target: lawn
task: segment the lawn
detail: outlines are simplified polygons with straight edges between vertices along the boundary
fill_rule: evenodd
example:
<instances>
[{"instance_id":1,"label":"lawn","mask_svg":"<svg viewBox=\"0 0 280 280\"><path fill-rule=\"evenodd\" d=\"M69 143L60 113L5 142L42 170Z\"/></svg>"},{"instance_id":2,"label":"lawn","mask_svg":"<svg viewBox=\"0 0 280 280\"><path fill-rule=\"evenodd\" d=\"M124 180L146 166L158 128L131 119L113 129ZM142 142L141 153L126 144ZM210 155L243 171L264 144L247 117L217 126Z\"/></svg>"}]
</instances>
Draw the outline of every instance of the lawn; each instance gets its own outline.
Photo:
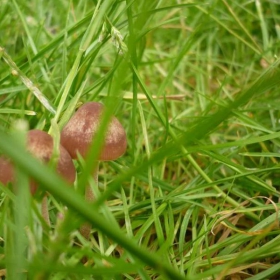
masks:
<instances>
[{"instance_id":1,"label":"lawn","mask_svg":"<svg viewBox=\"0 0 280 280\"><path fill-rule=\"evenodd\" d=\"M276 0L255 0L241 1L227 0L192 1L176 0L146 1L86 0L76 1L0 0L0 156L8 158L13 164L16 179L14 183L0 184L0 279L14 280L19 279L181 279L198 280L202 279L255 280L280 278L279 192L280 180L280 94L279 50L280 44L280 2ZM73 184L66 182L56 171L60 133L77 109L91 101L104 103L104 112L96 137L85 156L79 155L74 161L76 179ZM123 126L127 136L127 148L124 155L113 161L97 161L112 116L116 117ZM28 130L43 130L53 136L55 149L49 164L43 164L25 149ZM86 223L91 225L90 237L86 238L78 228ZM38 184L37 192L32 196L29 190L30 178ZM50 223L41 213L41 206L47 203ZM85 188L94 194L94 202L84 198ZM98 169L98 180L92 178Z\"/></svg>"}]
</instances>

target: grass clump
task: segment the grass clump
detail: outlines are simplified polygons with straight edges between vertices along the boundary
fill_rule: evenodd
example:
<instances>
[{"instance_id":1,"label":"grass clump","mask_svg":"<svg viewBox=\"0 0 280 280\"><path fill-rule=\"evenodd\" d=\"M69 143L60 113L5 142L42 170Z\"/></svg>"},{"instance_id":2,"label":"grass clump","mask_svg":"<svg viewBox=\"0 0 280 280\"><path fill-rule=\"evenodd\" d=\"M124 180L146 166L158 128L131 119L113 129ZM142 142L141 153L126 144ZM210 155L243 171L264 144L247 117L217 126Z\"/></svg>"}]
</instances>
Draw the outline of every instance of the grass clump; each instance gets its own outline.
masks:
<instances>
[{"instance_id":1,"label":"grass clump","mask_svg":"<svg viewBox=\"0 0 280 280\"><path fill-rule=\"evenodd\" d=\"M0 152L14 161L16 168L18 190L1 186L0 213L0 277L12 279L279 279L279 272L279 135L279 25L279 5L274 1L201 1L92 1L47 1L3 1L0 8L0 48ZM94 142L86 161L76 161L77 177L74 188L69 187L49 166L41 165L26 152L23 146L24 136L16 124L23 119L31 129L39 129L49 132L58 143L61 130L78 106L89 101L103 102L108 109L106 121L112 114L116 115L125 128L128 138L128 149L126 155L114 162L104 162L100 166L98 187L90 178L100 144ZM48 204L51 223L50 227L44 222L38 209L40 194L31 198L28 189L30 175L40 183L40 188L49 192ZM97 198L93 204L85 203L81 191L89 183ZM93 225L90 240L84 240L77 228L86 221Z\"/></svg>"}]
</instances>

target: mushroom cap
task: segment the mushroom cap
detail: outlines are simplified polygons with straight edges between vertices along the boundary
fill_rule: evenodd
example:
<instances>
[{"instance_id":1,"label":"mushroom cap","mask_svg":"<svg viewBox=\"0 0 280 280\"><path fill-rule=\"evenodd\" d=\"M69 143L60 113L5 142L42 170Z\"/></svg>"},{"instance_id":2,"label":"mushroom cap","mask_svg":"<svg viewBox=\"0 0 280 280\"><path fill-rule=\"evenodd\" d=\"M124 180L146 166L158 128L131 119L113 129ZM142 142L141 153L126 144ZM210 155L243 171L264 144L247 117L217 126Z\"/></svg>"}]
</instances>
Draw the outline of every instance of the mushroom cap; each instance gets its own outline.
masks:
<instances>
[{"instance_id":1,"label":"mushroom cap","mask_svg":"<svg viewBox=\"0 0 280 280\"><path fill-rule=\"evenodd\" d=\"M3 185L7 185L9 183L14 181L14 168L11 162L6 158L2 156L0 158L0 181Z\"/></svg>"},{"instance_id":2,"label":"mushroom cap","mask_svg":"<svg viewBox=\"0 0 280 280\"><path fill-rule=\"evenodd\" d=\"M27 134L27 149L33 156L46 163L51 159L53 152L54 147L53 142L53 138L47 133L43 131L37 130L30 130ZM71 157L65 148L60 144L59 151L59 157L56 169L59 174L69 183L74 183L76 176L76 171L73 163Z\"/></svg>"},{"instance_id":3,"label":"mushroom cap","mask_svg":"<svg viewBox=\"0 0 280 280\"><path fill-rule=\"evenodd\" d=\"M76 159L78 152L83 157L85 157L90 147L99 128L102 112L104 108L102 104L95 102L88 102L81 106L71 118L62 131L61 136L61 143L67 150L72 157ZM124 129L116 117L112 116L111 120L106 131L105 140L98 159L102 161L114 160L123 155L126 150L127 145L126 134Z\"/></svg>"}]
</instances>

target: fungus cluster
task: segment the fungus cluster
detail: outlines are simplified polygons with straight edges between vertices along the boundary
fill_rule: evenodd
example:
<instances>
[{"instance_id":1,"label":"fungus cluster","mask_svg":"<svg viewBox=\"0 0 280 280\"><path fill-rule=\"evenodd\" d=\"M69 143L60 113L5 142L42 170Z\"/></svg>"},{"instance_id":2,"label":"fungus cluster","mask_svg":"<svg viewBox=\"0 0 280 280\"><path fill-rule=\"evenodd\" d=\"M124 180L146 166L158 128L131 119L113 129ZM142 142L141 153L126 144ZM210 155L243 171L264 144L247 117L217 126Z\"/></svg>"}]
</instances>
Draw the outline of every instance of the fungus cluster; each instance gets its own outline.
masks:
<instances>
[{"instance_id":1,"label":"fungus cluster","mask_svg":"<svg viewBox=\"0 0 280 280\"><path fill-rule=\"evenodd\" d=\"M59 155L56 166L56 172L64 178L68 183L73 184L76 178L76 171L72 159L77 159L78 154L85 158L94 140L99 129L102 115L104 108L102 104L95 102L89 102L81 106L65 126L61 133L61 142L59 148ZM125 153L127 145L126 134L124 129L118 120L112 116L105 134L105 138L98 159L100 161L107 161L116 159ZM35 157L46 164L51 160L54 152L54 142L52 137L46 132L34 129L27 132L26 149ZM0 182L4 185L15 182L14 168L12 162L7 158L2 156L0 159ZM80 230L83 236L88 240L91 228L90 225L86 224ZM91 202L94 198L90 187L88 186L85 193L85 199ZM36 192L38 185L34 180L30 179L30 191L32 195ZM93 179L98 183L97 174L98 170L93 170ZM42 212L49 212L45 209L42 209ZM48 217L44 217L47 222Z\"/></svg>"}]
</instances>

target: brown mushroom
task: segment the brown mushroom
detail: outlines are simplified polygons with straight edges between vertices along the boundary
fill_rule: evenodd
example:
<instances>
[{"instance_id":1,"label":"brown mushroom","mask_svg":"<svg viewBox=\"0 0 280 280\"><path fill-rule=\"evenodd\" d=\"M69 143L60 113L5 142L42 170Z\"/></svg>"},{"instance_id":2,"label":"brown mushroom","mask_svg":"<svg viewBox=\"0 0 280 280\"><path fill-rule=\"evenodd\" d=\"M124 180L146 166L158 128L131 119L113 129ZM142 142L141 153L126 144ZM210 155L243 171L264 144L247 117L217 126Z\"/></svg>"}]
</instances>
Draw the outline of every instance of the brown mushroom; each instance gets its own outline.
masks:
<instances>
[{"instance_id":1,"label":"brown mushroom","mask_svg":"<svg viewBox=\"0 0 280 280\"><path fill-rule=\"evenodd\" d=\"M47 133L43 131L37 130L30 130L27 134L27 149L33 156L46 163L50 161L54 151L54 142L52 137ZM67 182L71 184L74 183L76 176L76 171L73 163L71 157L65 148L60 144L59 151L59 156L56 167L57 173L61 175ZM47 203L47 196L44 196L42 203L42 214L46 222L49 224L48 210ZM35 192L37 188L37 183L32 180L30 184L31 192Z\"/></svg>"},{"instance_id":2,"label":"brown mushroom","mask_svg":"<svg viewBox=\"0 0 280 280\"><path fill-rule=\"evenodd\" d=\"M43 131L37 130L31 130L27 132L27 139L26 143L27 149L33 156L45 163L49 162L53 154L54 146L53 139L50 135ZM76 173L74 165L71 157L65 148L61 144L59 147L59 157L57 163L56 169L57 173L61 175L68 183L73 184L76 177ZM14 171L14 167L12 163L6 158L3 155L0 159L0 181L3 185L7 185L9 183L14 183L15 179ZM48 215L47 196L45 195L42 201L42 215L45 221L50 224ZM30 181L30 191L33 196L37 189L38 185L32 178Z\"/></svg>"},{"instance_id":3,"label":"brown mushroom","mask_svg":"<svg viewBox=\"0 0 280 280\"><path fill-rule=\"evenodd\" d=\"M69 121L63 129L61 135L61 143L67 150L74 160L77 158L77 152L83 157L85 157L94 139L95 135L98 130L103 109L104 108L102 104L95 102L89 102L82 105ZM107 130L104 144L100 153L99 160L102 161L114 160L123 155L126 150L127 144L125 130L118 120L113 116Z\"/></svg>"},{"instance_id":4,"label":"brown mushroom","mask_svg":"<svg viewBox=\"0 0 280 280\"><path fill-rule=\"evenodd\" d=\"M36 129L28 131L27 136L27 150L34 156L45 163L49 162L52 156L54 151L54 147L53 138L47 133L43 131L37 130ZM56 168L57 172L69 183L71 184L75 181L76 175L75 167L69 154L65 148L60 144L59 151L59 157Z\"/></svg>"},{"instance_id":5,"label":"brown mushroom","mask_svg":"<svg viewBox=\"0 0 280 280\"><path fill-rule=\"evenodd\" d=\"M53 152L53 140L51 136L44 131L36 130L30 130L27 134L27 150L34 156L40 160L46 163L51 159ZM75 168L70 155L64 147L60 144L59 151L60 155L58 161L56 170L67 182L71 184L75 181L76 175ZM14 181L14 169L13 165L10 160L3 156L0 156L0 182L5 185ZM37 187L34 181L31 185L31 193L34 194Z\"/></svg>"},{"instance_id":6,"label":"brown mushroom","mask_svg":"<svg viewBox=\"0 0 280 280\"><path fill-rule=\"evenodd\" d=\"M61 135L61 143L67 150L73 159L77 159L78 154L85 158L90 148L99 129L102 114L104 107L101 103L93 102L83 104L72 117L63 129ZM124 128L116 118L112 116L105 135L105 139L98 160L101 161L105 161L114 160L121 156L125 153L127 146L126 134ZM88 240L91 228L88 224L81 227L81 234ZM90 201L95 200L90 186L87 186L85 194L86 200ZM93 177L97 184L98 182L98 166L97 169L93 171Z\"/></svg>"}]
</instances>

